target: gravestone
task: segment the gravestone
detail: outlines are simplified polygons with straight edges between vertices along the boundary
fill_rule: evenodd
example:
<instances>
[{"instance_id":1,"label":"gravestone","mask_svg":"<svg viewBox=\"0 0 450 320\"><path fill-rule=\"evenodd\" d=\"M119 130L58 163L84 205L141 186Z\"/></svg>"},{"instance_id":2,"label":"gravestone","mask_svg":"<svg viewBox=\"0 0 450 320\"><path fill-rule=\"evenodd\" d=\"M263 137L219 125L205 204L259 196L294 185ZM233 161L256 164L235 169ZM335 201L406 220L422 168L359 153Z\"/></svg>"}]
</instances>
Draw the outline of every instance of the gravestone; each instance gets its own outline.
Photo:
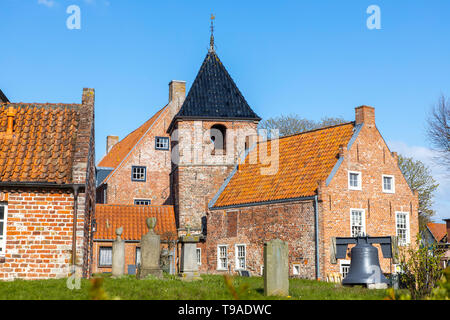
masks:
<instances>
[{"instance_id":1,"label":"gravestone","mask_svg":"<svg viewBox=\"0 0 450 320\"><path fill-rule=\"evenodd\" d=\"M264 246L264 295L269 296L276 295L285 296L289 295L289 276L288 253L288 244L280 239L276 239L265 243Z\"/></svg>"},{"instance_id":2,"label":"gravestone","mask_svg":"<svg viewBox=\"0 0 450 320\"><path fill-rule=\"evenodd\" d=\"M141 252L141 262L138 268L137 275L136 275L138 279L145 279L149 274L158 278L162 278L162 271L160 267L160 236L154 232L154 228L156 225L156 218L147 218L146 223L149 229L149 232L143 236L142 236L140 244Z\"/></svg>"},{"instance_id":3,"label":"gravestone","mask_svg":"<svg viewBox=\"0 0 450 320\"><path fill-rule=\"evenodd\" d=\"M116 239L113 243L112 248L112 277L117 278L115 277L120 277L124 275L125 263L125 241L121 239L121 236L123 232L123 227L119 227L121 228L116 229Z\"/></svg>"},{"instance_id":4,"label":"gravestone","mask_svg":"<svg viewBox=\"0 0 450 320\"><path fill-rule=\"evenodd\" d=\"M198 280L202 280L199 274L198 268L197 257L197 244L200 240L200 236L190 234L190 229L188 226L187 234L179 238L180 243L182 244L181 257L181 263L180 267L182 280L189 281Z\"/></svg>"}]
</instances>

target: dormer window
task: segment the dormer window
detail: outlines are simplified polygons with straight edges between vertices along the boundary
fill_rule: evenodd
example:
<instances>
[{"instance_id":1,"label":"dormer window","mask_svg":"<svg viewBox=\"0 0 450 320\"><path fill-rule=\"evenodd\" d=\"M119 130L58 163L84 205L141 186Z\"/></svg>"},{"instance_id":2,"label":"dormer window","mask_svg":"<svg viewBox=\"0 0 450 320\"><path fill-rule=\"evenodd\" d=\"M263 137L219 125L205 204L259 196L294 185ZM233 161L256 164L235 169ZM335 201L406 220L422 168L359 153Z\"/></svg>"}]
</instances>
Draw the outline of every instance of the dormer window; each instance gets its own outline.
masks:
<instances>
[{"instance_id":1,"label":"dormer window","mask_svg":"<svg viewBox=\"0 0 450 320\"><path fill-rule=\"evenodd\" d=\"M394 176L390 175L383 175L382 178L382 188L384 193L395 193L395 181Z\"/></svg>"},{"instance_id":2,"label":"dormer window","mask_svg":"<svg viewBox=\"0 0 450 320\"><path fill-rule=\"evenodd\" d=\"M348 185L350 190L360 190L362 189L361 176L361 172L351 171L349 171L348 176Z\"/></svg>"},{"instance_id":3,"label":"dormer window","mask_svg":"<svg viewBox=\"0 0 450 320\"><path fill-rule=\"evenodd\" d=\"M214 145L214 149L212 154L225 154L226 150L226 127L222 125L218 124L211 126L210 133L210 137L211 141Z\"/></svg>"}]
</instances>

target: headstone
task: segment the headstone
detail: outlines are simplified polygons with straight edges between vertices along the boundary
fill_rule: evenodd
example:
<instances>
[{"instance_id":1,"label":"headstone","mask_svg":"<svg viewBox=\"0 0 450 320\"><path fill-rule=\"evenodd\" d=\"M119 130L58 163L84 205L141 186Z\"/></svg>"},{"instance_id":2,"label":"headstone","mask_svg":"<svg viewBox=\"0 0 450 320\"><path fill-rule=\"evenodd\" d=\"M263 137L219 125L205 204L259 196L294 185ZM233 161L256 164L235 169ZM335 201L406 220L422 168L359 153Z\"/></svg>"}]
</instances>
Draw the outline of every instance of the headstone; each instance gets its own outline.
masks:
<instances>
[{"instance_id":1,"label":"headstone","mask_svg":"<svg viewBox=\"0 0 450 320\"><path fill-rule=\"evenodd\" d=\"M116 229L116 239L113 243L112 248L112 277L120 277L124 275L125 269L125 241L121 239L121 236L123 232L123 227L119 227L121 228Z\"/></svg>"},{"instance_id":2,"label":"headstone","mask_svg":"<svg viewBox=\"0 0 450 320\"><path fill-rule=\"evenodd\" d=\"M181 257L181 263L180 263L182 280L190 281L195 280L202 280L199 274L198 268L197 257L197 244L200 240L200 236L190 234L190 229L188 226L187 234L179 239L182 244Z\"/></svg>"},{"instance_id":3,"label":"headstone","mask_svg":"<svg viewBox=\"0 0 450 320\"><path fill-rule=\"evenodd\" d=\"M288 244L281 240L277 239L264 243L264 294L267 296L271 296L276 295L285 296L289 295L289 281L288 274L289 276L288 253Z\"/></svg>"},{"instance_id":4,"label":"headstone","mask_svg":"<svg viewBox=\"0 0 450 320\"><path fill-rule=\"evenodd\" d=\"M145 279L149 274L158 278L162 278L162 271L160 267L160 236L154 232L154 228L156 225L156 218L147 218L146 222L149 229L149 232L143 236L142 236L140 244L141 252L141 262L138 268L137 277L139 279Z\"/></svg>"}]
</instances>

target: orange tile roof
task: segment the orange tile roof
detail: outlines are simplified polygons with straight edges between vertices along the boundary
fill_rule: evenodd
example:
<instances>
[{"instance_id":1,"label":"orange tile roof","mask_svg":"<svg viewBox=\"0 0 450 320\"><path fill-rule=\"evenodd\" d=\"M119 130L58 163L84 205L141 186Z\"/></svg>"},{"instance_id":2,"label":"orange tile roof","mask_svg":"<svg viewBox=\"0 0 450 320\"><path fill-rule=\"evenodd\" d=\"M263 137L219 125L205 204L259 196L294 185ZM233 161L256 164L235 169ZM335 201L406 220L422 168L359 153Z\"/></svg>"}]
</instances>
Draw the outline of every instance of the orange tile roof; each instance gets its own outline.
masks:
<instances>
[{"instance_id":1,"label":"orange tile roof","mask_svg":"<svg viewBox=\"0 0 450 320\"><path fill-rule=\"evenodd\" d=\"M427 226L430 231L438 243L439 242L447 235L447 233L446 224L438 223L428 223Z\"/></svg>"},{"instance_id":2,"label":"orange tile roof","mask_svg":"<svg viewBox=\"0 0 450 320\"><path fill-rule=\"evenodd\" d=\"M127 240L140 240L142 236L148 232L146 221L147 217L156 217L157 221L155 231L163 239L165 234L172 233L175 237L177 233L173 206L158 206L152 205L148 206L126 205L119 205L97 204L95 213L97 226L96 232L94 234L94 240L112 240L116 238L115 231L118 228L123 226L123 230L122 239Z\"/></svg>"},{"instance_id":3,"label":"orange tile roof","mask_svg":"<svg viewBox=\"0 0 450 320\"><path fill-rule=\"evenodd\" d=\"M315 194L319 181L325 180L329 175L338 159L339 145L347 145L353 134L354 124L349 123L341 125L320 129L278 139L279 145L279 161L278 170L274 175L261 175L261 168L268 167L267 160L272 152L269 147L268 155L261 160L258 156L258 164L250 164L248 159L256 158L260 147L266 148L268 142L259 143L249 154L218 197L213 207L215 208L270 201L312 196Z\"/></svg>"},{"instance_id":4,"label":"orange tile roof","mask_svg":"<svg viewBox=\"0 0 450 320\"><path fill-rule=\"evenodd\" d=\"M142 137L153 124L167 106L160 110L152 117L137 129L132 132L119 142L113 146L111 150L107 153L99 163L97 167L102 167L115 168L118 166L134 147Z\"/></svg>"},{"instance_id":5,"label":"orange tile roof","mask_svg":"<svg viewBox=\"0 0 450 320\"><path fill-rule=\"evenodd\" d=\"M46 182L63 184L72 182L72 167L79 122L81 104L46 104L2 103L0 107L0 182ZM7 135L8 112L12 109L14 122L12 135Z\"/></svg>"}]
</instances>

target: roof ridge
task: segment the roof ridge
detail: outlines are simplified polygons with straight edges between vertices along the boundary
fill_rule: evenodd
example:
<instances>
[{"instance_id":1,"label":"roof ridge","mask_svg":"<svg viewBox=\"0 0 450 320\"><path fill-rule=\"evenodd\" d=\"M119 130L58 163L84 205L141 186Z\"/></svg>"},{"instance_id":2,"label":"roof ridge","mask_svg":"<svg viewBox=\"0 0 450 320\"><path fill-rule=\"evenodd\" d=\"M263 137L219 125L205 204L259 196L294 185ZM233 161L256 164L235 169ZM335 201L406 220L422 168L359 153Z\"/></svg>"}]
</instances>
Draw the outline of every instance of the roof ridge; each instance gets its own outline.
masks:
<instances>
[{"instance_id":1,"label":"roof ridge","mask_svg":"<svg viewBox=\"0 0 450 320\"><path fill-rule=\"evenodd\" d=\"M26 106L45 107L55 107L72 106L70 107L78 106L82 106L82 104L76 103L35 103L15 102L2 102L4 103L0 103L1 106L6 106L10 105L15 106Z\"/></svg>"},{"instance_id":2,"label":"roof ridge","mask_svg":"<svg viewBox=\"0 0 450 320\"><path fill-rule=\"evenodd\" d=\"M108 206L125 207L137 207L141 208L152 207L173 207L173 205L143 205L125 204L103 204L97 203L96 206Z\"/></svg>"}]
</instances>

